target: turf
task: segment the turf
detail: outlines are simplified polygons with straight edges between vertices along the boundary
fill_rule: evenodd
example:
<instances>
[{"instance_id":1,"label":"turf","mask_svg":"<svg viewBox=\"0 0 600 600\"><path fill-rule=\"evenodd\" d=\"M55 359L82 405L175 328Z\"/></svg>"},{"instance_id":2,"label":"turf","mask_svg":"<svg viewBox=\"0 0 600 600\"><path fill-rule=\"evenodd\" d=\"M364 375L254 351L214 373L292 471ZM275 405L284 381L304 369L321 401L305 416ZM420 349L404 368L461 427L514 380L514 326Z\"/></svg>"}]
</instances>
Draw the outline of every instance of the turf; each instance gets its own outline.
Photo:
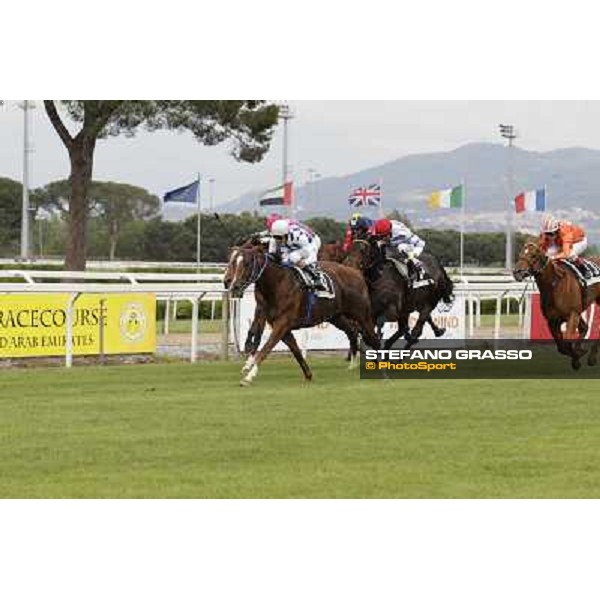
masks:
<instances>
[{"instance_id":1,"label":"turf","mask_svg":"<svg viewBox=\"0 0 600 600\"><path fill-rule=\"evenodd\" d=\"M316 377L312 384L305 384L297 367L286 357L266 361L252 389L238 388L240 363L168 364L5 370L0 374L0 496L6 498L147 498L345 498L600 497L600 381L529 381L360 381L357 371L349 374L340 358L310 360Z\"/></svg>"}]
</instances>

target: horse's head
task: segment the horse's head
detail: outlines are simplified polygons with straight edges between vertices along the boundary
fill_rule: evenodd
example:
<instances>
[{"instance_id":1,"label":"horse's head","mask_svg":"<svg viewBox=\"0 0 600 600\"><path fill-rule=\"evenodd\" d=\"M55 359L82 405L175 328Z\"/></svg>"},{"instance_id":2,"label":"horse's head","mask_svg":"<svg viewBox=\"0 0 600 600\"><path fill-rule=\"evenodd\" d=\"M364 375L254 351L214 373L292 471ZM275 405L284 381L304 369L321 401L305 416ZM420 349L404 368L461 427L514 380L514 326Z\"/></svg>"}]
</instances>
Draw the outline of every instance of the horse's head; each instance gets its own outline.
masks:
<instances>
[{"instance_id":1,"label":"horse's head","mask_svg":"<svg viewBox=\"0 0 600 600\"><path fill-rule=\"evenodd\" d=\"M536 275L547 265L547 259L545 254L536 241L529 241L523 246L516 263L513 271L513 275L516 281L523 281L527 276Z\"/></svg>"},{"instance_id":2,"label":"horse's head","mask_svg":"<svg viewBox=\"0 0 600 600\"><path fill-rule=\"evenodd\" d=\"M232 249L225 273L224 278L224 284L226 289L235 297L241 297L248 286L254 283L260 278L268 260L266 255L261 247L241 247L237 246Z\"/></svg>"},{"instance_id":3,"label":"horse's head","mask_svg":"<svg viewBox=\"0 0 600 600\"><path fill-rule=\"evenodd\" d=\"M344 263L349 266L364 272L372 268L378 262L378 253L376 248L373 243L367 240L359 239L355 239L352 244L345 260Z\"/></svg>"}]
</instances>

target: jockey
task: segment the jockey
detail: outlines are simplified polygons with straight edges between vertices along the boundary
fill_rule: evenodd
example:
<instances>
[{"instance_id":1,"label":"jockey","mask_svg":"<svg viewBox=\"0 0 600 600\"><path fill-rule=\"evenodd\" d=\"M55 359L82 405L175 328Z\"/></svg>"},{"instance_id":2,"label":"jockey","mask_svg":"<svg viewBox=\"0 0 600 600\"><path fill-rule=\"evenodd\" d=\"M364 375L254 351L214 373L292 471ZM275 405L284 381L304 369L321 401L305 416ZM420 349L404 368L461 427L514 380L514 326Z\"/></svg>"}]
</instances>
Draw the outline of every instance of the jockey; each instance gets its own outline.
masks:
<instances>
[{"instance_id":1,"label":"jockey","mask_svg":"<svg viewBox=\"0 0 600 600\"><path fill-rule=\"evenodd\" d=\"M399 221L386 219L381 219L375 222L374 229L374 234L376 238L380 240L384 248L391 248L398 255L390 258L401 258L406 257L404 260L408 266L410 282L415 282L420 268L420 261L417 260L424 248L425 243L420 237L415 234L403 223Z\"/></svg>"},{"instance_id":2,"label":"jockey","mask_svg":"<svg viewBox=\"0 0 600 600\"><path fill-rule=\"evenodd\" d=\"M373 221L367 217L363 217L360 213L354 213L351 217L346 230L343 245L343 251L348 252L352 245L353 239L364 239L373 225Z\"/></svg>"},{"instance_id":3,"label":"jockey","mask_svg":"<svg viewBox=\"0 0 600 600\"><path fill-rule=\"evenodd\" d=\"M547 254L545 255L554 260L571 258L576 259L579 263L578 257L586 248L588 243L585 231L581 228L567 221L561 221L547 213L542 219L542 231L540 237L540 248Z\"/></svg>"},{"instance_id":4,"label":"jockey","mask_svg":"<svg viewBox=\"0 0 600 600\"><path fill-rule=\"evenodd\" d=\"M274 255L278 249L281 253L282 264L294 265L306 270L315 283L316 287L324 288L316 271L317 258L321 243L320 237L307 226L297 221L283 218L276 220L271 224L270 231L272 238L268 251Z\"/></svg>"},{"instance_id":5,"label":"jockey","mask_svg":"<svg viewBox=\"0 0 600 600\"><path fill-rule=\"evenodd\" d=\"M285 218L281 215L277 213L273 213L269 215L268 215L266 219L266 227L268 231L270 231L272 226L275 221L280 220Z\"/></svg>"}]
</instances>

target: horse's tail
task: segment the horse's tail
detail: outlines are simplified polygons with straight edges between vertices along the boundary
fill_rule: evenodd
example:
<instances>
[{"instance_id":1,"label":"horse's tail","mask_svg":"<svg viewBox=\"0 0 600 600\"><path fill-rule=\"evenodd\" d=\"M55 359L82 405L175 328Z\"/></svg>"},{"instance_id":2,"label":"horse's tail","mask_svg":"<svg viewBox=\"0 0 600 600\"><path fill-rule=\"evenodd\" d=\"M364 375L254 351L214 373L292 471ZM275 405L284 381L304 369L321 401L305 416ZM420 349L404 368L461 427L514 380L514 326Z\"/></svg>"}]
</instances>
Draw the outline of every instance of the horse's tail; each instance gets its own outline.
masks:
<instances>
[{"instance_id":1,"label":"horse's tail","mask_svg":"<svg viewBox=\"0 0 600 600\"><path fill-rule=\"evenodd\" d=\"M440 279L440 290L442 299L445 304L452 304L454 301L454 285L443 266L440 265L441 276Z\"/></svg>"}]
</instances>

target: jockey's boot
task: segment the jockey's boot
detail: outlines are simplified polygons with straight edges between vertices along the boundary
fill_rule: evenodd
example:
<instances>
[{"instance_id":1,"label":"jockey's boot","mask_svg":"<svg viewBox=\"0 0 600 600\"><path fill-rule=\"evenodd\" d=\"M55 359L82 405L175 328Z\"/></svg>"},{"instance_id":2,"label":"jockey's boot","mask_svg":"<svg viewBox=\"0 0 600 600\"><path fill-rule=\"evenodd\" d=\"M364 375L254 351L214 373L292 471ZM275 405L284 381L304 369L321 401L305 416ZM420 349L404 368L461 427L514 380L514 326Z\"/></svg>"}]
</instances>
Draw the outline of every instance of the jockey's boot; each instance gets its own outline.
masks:
<instances>
[{"instance_id":1,"label":"jockey's boot","mask_svg":"<svg viewBox=\"0 0 600 600\"><path fill-rule=\"evenodd\" d=\"M408 268L409 280L411 287L413 287L414 283L418 281L420 267L414 259L408 259L406 262Z\"/></svg>"}]
</instances>

